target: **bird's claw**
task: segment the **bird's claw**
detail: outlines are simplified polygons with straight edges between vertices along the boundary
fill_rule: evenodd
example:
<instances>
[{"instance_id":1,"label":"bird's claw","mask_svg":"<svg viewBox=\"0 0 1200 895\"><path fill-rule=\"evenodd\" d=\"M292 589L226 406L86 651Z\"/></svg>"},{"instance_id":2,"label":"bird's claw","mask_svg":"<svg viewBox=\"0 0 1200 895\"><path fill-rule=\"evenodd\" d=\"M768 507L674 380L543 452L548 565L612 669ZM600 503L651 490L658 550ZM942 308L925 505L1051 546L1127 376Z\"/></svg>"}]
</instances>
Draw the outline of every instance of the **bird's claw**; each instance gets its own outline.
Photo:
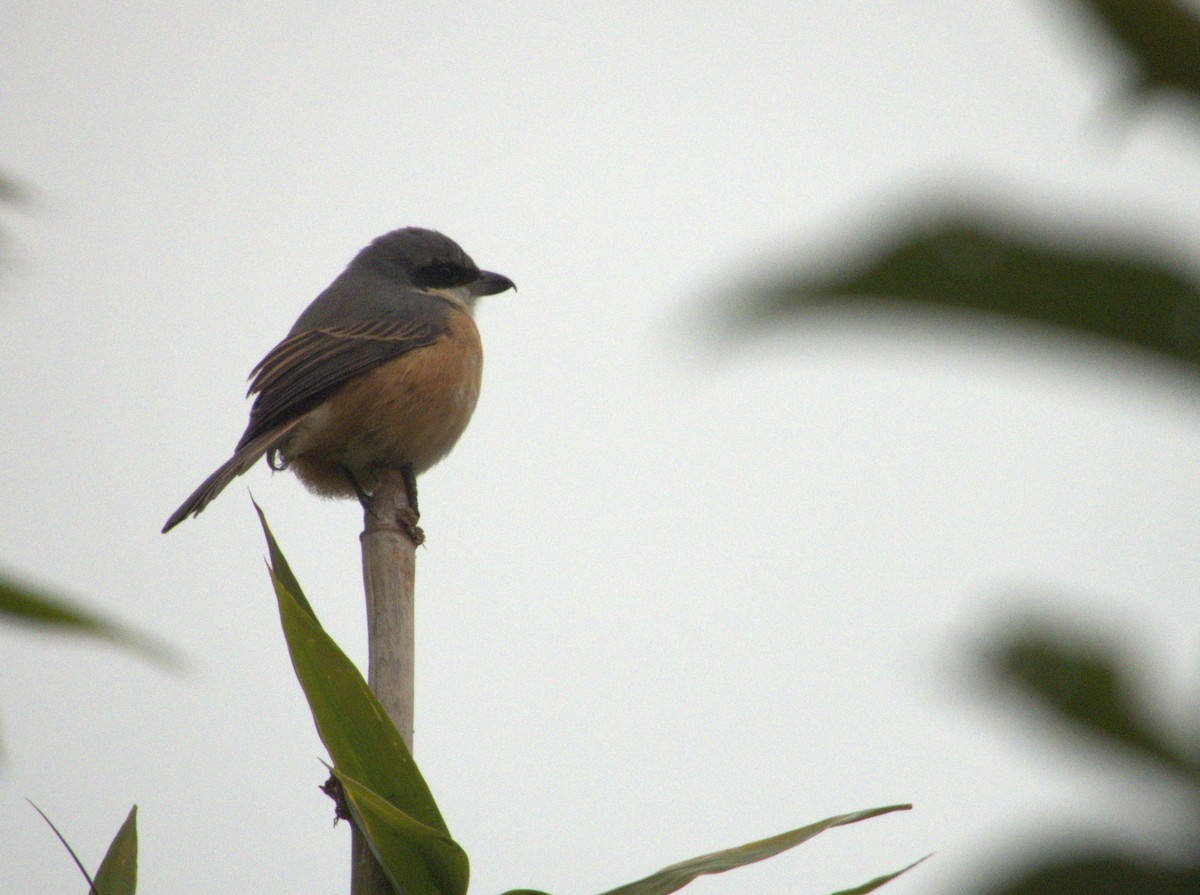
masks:
<instances>
[{"instance_id":1,"label":"bird's claw","mask_svg":"<svg viewBox=\"0 0 1200 895\"><path fill-rule=\"evenodd\" d=\"M410 507L404 507L397 512L397 522L403 532L408 536L415 546L421 546L425 540L425 535L422 529L418 526L419 514Z\"/></svg>"}]
</instances>

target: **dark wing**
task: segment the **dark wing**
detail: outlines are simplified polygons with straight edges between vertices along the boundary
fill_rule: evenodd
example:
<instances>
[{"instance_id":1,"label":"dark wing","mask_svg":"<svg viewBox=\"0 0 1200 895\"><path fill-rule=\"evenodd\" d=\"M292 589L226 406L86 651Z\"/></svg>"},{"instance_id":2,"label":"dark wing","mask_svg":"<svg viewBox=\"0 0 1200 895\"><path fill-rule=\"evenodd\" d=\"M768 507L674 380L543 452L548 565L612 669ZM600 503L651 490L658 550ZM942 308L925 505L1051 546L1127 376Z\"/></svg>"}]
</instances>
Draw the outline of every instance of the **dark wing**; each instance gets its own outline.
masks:
<instances>
[{"instance_id":1,"label":"dark wing","mask_svg":"<svg viewBox=\"0 0 1200 895\"><path fill-rule=\"evenodd\" d=\"M290 336L274 348L252 371L249 394L257 394L248 426L239 443L239 449L263 434L288 423L320 404L348 381L410 351L434 343L446 330L444 318L427 318L407 321L370 321L341 326L305 330Z\"/></svg>"}]
</instances>

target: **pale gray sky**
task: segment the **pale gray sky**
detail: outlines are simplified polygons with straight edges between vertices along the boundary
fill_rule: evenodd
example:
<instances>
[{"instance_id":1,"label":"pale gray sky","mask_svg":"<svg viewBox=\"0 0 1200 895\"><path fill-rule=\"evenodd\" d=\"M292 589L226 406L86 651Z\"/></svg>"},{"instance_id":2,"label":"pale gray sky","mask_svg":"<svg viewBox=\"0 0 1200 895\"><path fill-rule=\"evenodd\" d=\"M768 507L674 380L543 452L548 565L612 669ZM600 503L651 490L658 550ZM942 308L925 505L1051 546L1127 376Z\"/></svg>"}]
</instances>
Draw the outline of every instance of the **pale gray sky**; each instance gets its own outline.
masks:
<instances>
[{"instance_id":1,"label":"pale gray sky","mask_svg":"<svg viewBox=\"0 0 1200 895\"><path fill-rule=\"evenodd\" d=\"M1012 609L1004 596L1022 584L1067 594L1051 611L1118 627L1157 664L1164 701L1190 696L1197 669L1200 403L1176 370L1148 369L1090 346L1066 360L1002 335L988 342L849 324L783 334L728 353L693 350L682 333L687 308L788 249L830 250L913 180L987 178L990 193L1065 223L1078 214L1158 234L1185 257L1200 239L1197 124L1152 111L1115 142L1086 132L1113 78L1098 54L1070 45L1046 4L859 1L838 3L714 4L202 4L6 3L0 14L0 165L37 189L32 208L3 217L14 261L0 279L0 561L34 579L70 590L186 649L194 669L177 679L109 650L1 629L0 891L82 891L75 869L23 798L43 806L93 867L132 803L140 804L142 892L344 892L349 831L331 829L320 747L286 656L246 487L254 490L326 626L356 660L364 656L356 505L318 502L291 478L258 468L167 538L162 520L231 449L245 423L244 376L362 244L397 225L437 227L521 287L479 308L488 362L480 410L456 452L421 482L428 547L418 556L417 758L472 864L474 893L525 887L588 895L687 857L849 810L912 800L915 811L832 832L789 856L695 885L709 892L831 892L937 851L936 858L889 890L898 894L946 891L1054 825L1154 842L1161 809L1155 781L1109 778L1012 723L1012 705L976 694L965 645Z\"/></svg>"}]
</instances>

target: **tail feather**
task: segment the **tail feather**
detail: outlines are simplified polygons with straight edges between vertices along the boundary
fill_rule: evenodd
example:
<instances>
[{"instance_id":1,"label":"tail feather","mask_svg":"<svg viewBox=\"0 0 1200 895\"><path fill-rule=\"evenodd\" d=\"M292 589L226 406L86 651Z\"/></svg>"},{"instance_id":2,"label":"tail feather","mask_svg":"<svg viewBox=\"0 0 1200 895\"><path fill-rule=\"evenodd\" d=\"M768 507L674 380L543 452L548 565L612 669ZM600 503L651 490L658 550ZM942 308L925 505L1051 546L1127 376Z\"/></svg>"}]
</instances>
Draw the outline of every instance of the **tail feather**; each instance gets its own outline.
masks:
<instances>
[{"instance_id":1,"label":"tail feather","mask_svg":"<svg viewBox=\"0 0 1200 895\"><path fill-rule=\"evenodd\" d=\"M235 478L247 471L269 450L280 442L300 420L298 419L259 436L238 449L233 456L207 478L168 519L162 530L165 534L189 516L196 516Z\"/></svg>"}]
</instances>

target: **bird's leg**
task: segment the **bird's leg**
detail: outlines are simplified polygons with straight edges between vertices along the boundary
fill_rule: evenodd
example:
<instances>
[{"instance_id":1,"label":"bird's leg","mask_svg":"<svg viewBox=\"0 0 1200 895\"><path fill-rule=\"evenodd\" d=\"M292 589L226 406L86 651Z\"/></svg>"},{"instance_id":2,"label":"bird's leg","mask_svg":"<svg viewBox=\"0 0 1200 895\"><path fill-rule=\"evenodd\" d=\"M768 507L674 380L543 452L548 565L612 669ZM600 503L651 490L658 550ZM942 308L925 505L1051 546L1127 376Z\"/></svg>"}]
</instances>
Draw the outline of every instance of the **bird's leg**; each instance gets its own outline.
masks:
<instances>
[{"instance_id":1,"label":"bird's leg","mask_svg":"<svg viewBox=\"0 0 1200 895\"><path fill-rule=\"evenodd\" d=\"M371 495L364 490L351 469L344 464L339 464L339 468L346 477L364 510L369 511L370 507Z\"/></svg>"},{"instance_id":2,"label":"bird's leg","mask_svg":"<svg viewBox=\"0 0 1200 895\"><path fill-rule=\"evenodd\" d=\"M418 525L419 513L417 509L416 478L411 465L406 464L398 468L376 467L375 472L381 476L389 474L399 475L404 488L407 505L397 510L395 522L417 547L424 543L425 537L424 533ZM346 476L365 511L383 521L374 508L376 495L365 491L352 471L344 464L339 467Z\"/></svg>"},{"instance_id":3,"label":"bird's leg","mask_svg":"<svg viewBox=\"0 0 1200 895\"><path fill-rule=\"evenodd\" d=\"M404 483L408 503L408 507L398 514L398 521L408 534L416 546L420 546L425 540L424 532L417 524L420 517L417 499L417 492L416 475L411 464L403 464L399 470Z\"/></svg>"},{"instance_id":4,"label":"bird's leg","mask_svg":"<svg viewBox=\"0 0 1200 895\"><path fill-rule=\"evenodd\" d=\"M400 472L404 482L409 506L419 519L416 475L411 464L406 464L400 467Z\"/></svg>"}]
</instances>

